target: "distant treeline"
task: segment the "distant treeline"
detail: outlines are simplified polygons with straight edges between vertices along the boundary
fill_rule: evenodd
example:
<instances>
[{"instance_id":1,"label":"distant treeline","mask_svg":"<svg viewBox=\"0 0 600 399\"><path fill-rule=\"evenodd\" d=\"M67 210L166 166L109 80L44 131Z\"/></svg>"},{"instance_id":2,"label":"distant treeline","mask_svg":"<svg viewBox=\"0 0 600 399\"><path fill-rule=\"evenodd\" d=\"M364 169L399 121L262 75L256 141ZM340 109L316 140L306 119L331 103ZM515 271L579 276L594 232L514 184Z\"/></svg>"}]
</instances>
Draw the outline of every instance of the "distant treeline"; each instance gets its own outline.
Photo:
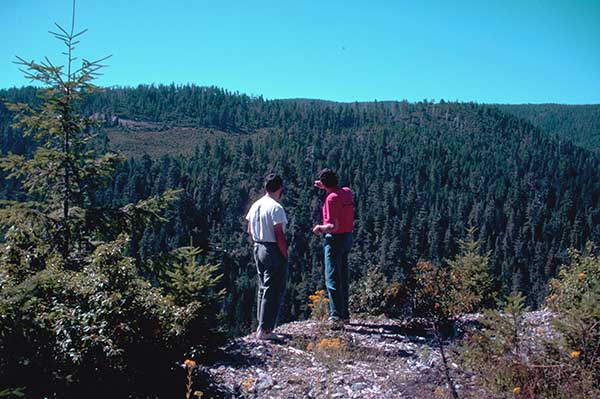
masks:
<instances>
[{"instance_id":1,"label":"distant treeline","mask_svg":"<svg viewBox=\"0 0 600 399\"><path fill-rule=\"evenodd\" d=\"M592 150L596 152L600 151L600 104L588 105L535 104L524 104L520 105L498 105L499 109L525 119L546 131L554 134L563 139L570 139L576 144Z\"/></svg>"}]
</instances>

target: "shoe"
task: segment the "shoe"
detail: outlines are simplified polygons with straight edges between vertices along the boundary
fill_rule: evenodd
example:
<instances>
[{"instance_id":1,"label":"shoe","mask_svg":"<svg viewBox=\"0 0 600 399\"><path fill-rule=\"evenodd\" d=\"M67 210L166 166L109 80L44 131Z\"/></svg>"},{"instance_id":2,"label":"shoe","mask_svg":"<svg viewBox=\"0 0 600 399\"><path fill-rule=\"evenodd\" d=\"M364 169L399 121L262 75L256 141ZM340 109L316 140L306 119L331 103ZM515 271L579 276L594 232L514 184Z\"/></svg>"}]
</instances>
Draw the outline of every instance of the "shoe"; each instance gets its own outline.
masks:
<instances>
[{"instance_id":1,"label":"shoe","mask_svg":"<svg viewBox=\"0 0 600 399\"><path fill-rule=\"evenodd\" d=\"M339 330L343 328L344 326L344 322L338 318L334 318L330 317L328 320L329 326L331 330Z\"/></svg>"},{"instance_id":2,"label":"shoe","mask_svg":"<svg viewBox=\"0 0 600 399\"><path fill-rule=\"evenodd\" d=\"M256 339L258 340L265 341L271 341L278 340L282 339L277 335L272 332L267 332L260 330L259 330L256 335Z\"/></svg>"}]
</instances>

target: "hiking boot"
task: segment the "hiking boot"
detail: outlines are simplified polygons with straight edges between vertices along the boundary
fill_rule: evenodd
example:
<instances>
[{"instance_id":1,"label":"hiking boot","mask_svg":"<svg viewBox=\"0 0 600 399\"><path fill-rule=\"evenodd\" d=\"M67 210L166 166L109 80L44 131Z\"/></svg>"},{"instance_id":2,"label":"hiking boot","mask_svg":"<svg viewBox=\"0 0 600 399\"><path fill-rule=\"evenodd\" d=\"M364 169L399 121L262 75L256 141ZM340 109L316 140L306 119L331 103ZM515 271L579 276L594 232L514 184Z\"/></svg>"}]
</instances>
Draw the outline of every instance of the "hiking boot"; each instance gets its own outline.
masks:
<instances>
[{"instance_id":1,"label":"hiking boot","mask_svg":"<svg viewBox=\"0 0 600 399\"><path fill-rule=\"evenodd\" d=\"M338 318L334 318L330 317L328 320L329 326L331 330L341 330L344 326L344 322Z\"/></svg>"},{"instance_id":2,"label":"hiking boot","mask_svg":"<svg viewBox=\"0 0 600 399\"><path fill-rule=\"evenodd\" d=\"M272 332L266 332L262 330L259 330L256 335L256 339L258 340L265 341L272 341L279 340L282 338L276 334Z\"/></svg>"}]
</instances>

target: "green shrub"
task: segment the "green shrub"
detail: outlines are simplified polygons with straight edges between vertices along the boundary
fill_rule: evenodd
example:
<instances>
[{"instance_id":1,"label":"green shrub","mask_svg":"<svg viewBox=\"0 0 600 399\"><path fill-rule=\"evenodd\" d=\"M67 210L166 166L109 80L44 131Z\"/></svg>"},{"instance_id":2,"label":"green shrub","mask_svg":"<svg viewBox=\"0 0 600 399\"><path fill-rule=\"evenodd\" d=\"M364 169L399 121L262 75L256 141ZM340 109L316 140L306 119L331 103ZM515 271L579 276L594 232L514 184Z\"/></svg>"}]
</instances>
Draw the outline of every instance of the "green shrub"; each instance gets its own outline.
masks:
<instances>
[{"instance_id":1,"label":"green shrub","mask_svg":"<svg viewBox=\"0 0 600 399\"><path fill-rule=\"evenodd\" d=\"M366 276L355 284L353 286L351 290L352 294L350 298L350 310L354 313L376 316L383 315L386 311L386 296L387 280L378 266L371 266L367 271Z\"/></svg>"},{"instance_id":2,"label":"green shrub","mask_svg":"<svg viewBox=\"0 0 600 399\"><path fill-rule=\"evenodd\" d=\"M475 239L476 229L472 227L467 229L467 240L459 240L460 253L452 260L447 260L450 271L450 284L454 302L461 304L463 312L478 312L484 309L493 307L497 298L493 289L493 279L488 271L488 267L490 259L490 251L480 255L481 249L481 242Z\"/></svg>"},{"instance_id":3,"label":"green shrub","mask_svg":"<svg viewBox=\"0 0 600 399\"><path fill-rule=\"evenodd\" d=\"M407 282L393 281L385 288L384 295L385 305L384 312L389 317L396 318L408 316L410 312L409 306L410 292Z\"/></svg>"},{"instance_id":4,"label":"green shrub","mask_svg":"<svg viewBox=\"0 0 600 399\"><path fill-rule=\"evenodd\" d=\"M119 395L148 392L158 393L161 389L177 382L170 368L192 350L198 353L219 345L223 338L217 332L216 316L212 317L213 326L207 325L207 307L213 304L197 299L182 305L176 304L172 296L167 296L140 277L132 259L124 255L125 236L116 241L99 246L86 260L82 271L71 271L51 266L32 275L16 285L3 285L0 296L0 381L10 381L13 387L27 387L28 396L42 396L78 394L96 397L102 394ZM210 289L212 282L202 289Z\"/></svg>"},{"instance_id":5,"label":"green shrub","mask_svg":"<svg viewBox=\"0 0 600 399\"><path fill-rule=\"evenodd\" d=\"M474 331L464 339L460 351L465 367L473 372L481 383L498 397L507 398L515 396L522 398L582 398L600 397L600 361L599 356L600 338L600 259L594 255L592 246L588 245L587 255L571 249L571 263L562 267L557 279L552 280L547 302L553 312L552 323L553 329L548 333L524 322L525 309L522 295L510 296L502 312L489 311L483 321L484 329Z\"/></svg>"}]
</instances>

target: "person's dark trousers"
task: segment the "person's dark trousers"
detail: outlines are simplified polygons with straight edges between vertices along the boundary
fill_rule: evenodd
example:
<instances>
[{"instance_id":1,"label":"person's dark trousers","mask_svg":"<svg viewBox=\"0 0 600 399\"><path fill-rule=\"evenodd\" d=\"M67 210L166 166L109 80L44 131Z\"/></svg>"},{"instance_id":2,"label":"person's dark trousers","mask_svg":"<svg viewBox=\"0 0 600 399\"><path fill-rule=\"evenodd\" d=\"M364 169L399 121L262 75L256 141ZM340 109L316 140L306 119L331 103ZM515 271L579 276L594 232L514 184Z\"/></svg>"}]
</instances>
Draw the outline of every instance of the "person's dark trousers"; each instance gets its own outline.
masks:
<instances>
[{"instance_id":1,"label":"person's dark trousers","mask_svg":"<svg viewBox=\"0 0 600 399\"><path fill-rule=\"evenodd\" d=\"M269 331L274 329L277 324L278 317L284 293L287 275L287 262L281 253L276 243L254 243L254 256L257 268L258 280L258 291L257 310L258 328L264 331Z\"/></svg>"},{"instance_id":2,"label":"person's dark trousers","mask_svg":"<svg viewBox=\"0 0 600 399\"><path fill-rule=\"evenodd\" d=\"M330 315L332 319L349 319L349 276L348 257L352 244L352 233L343 233L339 234L325 234L324 254L325 272L326 287L328 292L330 308Z\"/></svg>"}]
</instances>

